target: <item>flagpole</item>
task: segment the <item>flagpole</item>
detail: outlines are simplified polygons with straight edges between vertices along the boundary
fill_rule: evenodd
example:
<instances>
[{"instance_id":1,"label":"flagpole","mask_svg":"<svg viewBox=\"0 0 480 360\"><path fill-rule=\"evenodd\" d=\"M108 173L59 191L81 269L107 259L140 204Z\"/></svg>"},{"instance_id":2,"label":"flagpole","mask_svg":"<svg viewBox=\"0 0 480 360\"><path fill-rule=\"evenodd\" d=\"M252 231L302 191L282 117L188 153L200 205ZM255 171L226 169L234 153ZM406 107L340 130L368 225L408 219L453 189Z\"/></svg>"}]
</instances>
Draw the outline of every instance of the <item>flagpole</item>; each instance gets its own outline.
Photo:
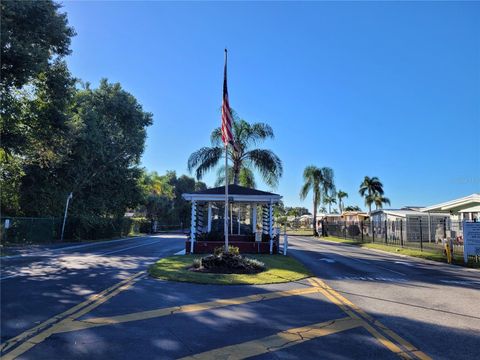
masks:
<instances>
[{"instance_id":1,"label":"flagpole","mask_svg":"<svg viewBox=\"0 0 480 360\"><path fill-rule=\"evenodd\" d=\"M228 153L227 149L228 145L226 143L225 146L225 206L224 223L225 245L225 252L228 252L229 243L228 236L228 185L229 181L228 176Z\"/></svg>"},{"instance_id":2,"label":"flagpole","mask_svg":"<svg viewBox=\"0 0 480 360\"><path fill-rule=\"evenodd\" d=\"M228 190L229 179L228 174L228 142L232 141L232 137L230 133L231 129L230 118L231 116L228 102L227 77L227 49L225 49L225 56L224 79L223 97L222 108L222 139L225 145L225 202L224 225L225 247L225 252L229 253L228 224L229 207ZM226 125L223 121L227 121L228 124L227 131L228 136L225 138L224 130Z\"/></svg>"}]
</instances>

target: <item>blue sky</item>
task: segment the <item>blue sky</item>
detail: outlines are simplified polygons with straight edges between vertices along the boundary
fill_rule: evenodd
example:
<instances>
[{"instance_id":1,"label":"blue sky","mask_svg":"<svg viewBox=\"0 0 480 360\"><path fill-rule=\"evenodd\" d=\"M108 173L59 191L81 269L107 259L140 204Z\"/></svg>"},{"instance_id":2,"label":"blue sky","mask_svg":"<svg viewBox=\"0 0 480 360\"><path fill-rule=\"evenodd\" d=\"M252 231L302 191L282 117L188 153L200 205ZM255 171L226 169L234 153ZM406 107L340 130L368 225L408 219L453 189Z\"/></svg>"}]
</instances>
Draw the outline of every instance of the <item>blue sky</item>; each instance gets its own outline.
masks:
<instances>
[{"instance_id":1,"label":"blue sky","mask_svg":"<svg viewBox=\"0 0 480 360\"><path fill-rule=\"evenodd\" d=\"M102 77L119 83L139 100L145 110L154 113L154 124L150 129L142 166L157 171L176 170L178 174L187 173L187 159L192 152L208 144L211 130L220 124L220 109L222 97L223 48L229 48L229 90L231 106L245 119L251 122L267 122L274 128L276 138L263 144L279 155L284 165L284 175L275 191L283 195L286 205L311 207L311 198L301 202L298 195L302 182L302 172L307 165L328 166L334 168L337 187L349 193L346 204L364 206L357 190L364 176L379 176L393 207L434 204L480 191L480 3L440 2L409 2L355 3L339 2L190 3L90 1L66 1L63 8L78 34L73 40L69 66L75 76L96 86ZM215 178L213 173L204 180L212 187ZM258 180L260 189L266 187Z\"/></svg>"}]
</instances>

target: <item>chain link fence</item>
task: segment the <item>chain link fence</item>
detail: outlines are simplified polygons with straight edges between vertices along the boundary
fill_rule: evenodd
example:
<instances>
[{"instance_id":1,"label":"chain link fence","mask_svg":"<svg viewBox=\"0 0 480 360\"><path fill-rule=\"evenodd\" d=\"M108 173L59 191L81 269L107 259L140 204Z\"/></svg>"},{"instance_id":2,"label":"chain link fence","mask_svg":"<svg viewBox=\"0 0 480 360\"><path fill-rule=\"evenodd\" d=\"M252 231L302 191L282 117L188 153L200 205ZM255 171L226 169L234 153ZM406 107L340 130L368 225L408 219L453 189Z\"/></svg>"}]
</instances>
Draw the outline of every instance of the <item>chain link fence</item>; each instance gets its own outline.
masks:
<instances>
[{"instance_id":1,"label":"chain link fence","mask_svg":"<svg viewBox=\"0 0 480 360\"><path fill-rule=\"evenodd\" d=\"M182 231L183 225L181 224L171 225L161 224L142 218L85 218L69 217L66 222L63 241L68 242L86 240L93 240L108 239L142 233L154 233L163 232ZM20 217L2 217L0 220L0 239L2 245L13 245L46 244L59 243L61 240L61 235L63 218L42 218Z\"/></svg>"}]
</instances>

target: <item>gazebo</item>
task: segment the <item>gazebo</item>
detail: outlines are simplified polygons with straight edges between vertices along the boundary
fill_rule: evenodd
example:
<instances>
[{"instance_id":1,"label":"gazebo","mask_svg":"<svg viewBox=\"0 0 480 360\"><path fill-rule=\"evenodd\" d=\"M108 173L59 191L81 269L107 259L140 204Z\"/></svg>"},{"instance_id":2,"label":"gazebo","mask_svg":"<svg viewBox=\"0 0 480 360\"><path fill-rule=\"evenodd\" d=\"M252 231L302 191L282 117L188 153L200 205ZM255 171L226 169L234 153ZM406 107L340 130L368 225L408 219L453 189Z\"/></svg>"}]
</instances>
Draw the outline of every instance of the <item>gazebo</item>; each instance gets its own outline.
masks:
<instances>
[{"instance_id":1,"label":"gazebo","mask_svg":"<svg viewBox=\"0 0 480 360\"><path fill-rule=\"evenodd\" d=\"M244 253L275 253L278 248L278 240L275 236L273 226L273 205L279 202L282 196L268 192L236 185L228 185L228 219L229 245L236 246ZM189 238L186 242L186 253L208 253L224 244L224 221L225 199L225 187L221 186L191 193L182 194L183 198L191 202L191 225ZM257 219L257 213L261 211L261 223Z\"/></svg>"}]
</instances>

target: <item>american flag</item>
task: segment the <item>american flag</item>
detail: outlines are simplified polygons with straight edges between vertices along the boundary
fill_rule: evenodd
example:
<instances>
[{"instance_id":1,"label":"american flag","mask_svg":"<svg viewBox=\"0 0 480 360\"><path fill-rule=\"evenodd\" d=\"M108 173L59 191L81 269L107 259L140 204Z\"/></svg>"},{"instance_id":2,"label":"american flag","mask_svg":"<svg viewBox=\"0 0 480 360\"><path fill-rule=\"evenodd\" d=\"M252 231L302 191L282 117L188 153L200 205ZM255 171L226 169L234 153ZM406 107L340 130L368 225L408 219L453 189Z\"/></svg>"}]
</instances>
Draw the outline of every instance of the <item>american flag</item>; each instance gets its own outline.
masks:
<instances>
[{"instance_id":1,"label":"american flag","mask_svg":"<svg viewBox=\"0 0 480 360\"><path fill-rule=\"evenodd\" d=\"M227 81L227 52L225 49L225 58L224 77L223 92L222 115L222 124L221 128L222 134L222 140L225 145L230 144L235 147L233 135L232 130L232 123L233 121L229 104L228 96Z\"/></svg>"}]
</instances>

